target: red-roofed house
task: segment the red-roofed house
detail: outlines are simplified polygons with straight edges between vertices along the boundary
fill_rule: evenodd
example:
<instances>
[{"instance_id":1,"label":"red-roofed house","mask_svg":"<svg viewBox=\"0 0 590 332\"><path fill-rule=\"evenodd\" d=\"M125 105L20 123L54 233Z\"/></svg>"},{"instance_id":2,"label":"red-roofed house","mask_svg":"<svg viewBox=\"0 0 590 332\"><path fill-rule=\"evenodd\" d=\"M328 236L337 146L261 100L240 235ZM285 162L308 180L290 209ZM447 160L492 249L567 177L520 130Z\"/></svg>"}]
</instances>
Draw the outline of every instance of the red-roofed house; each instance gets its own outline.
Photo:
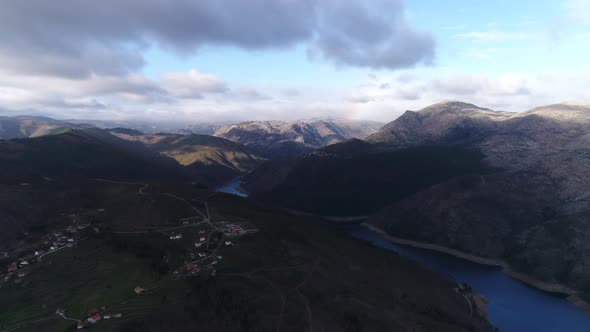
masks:
<instances>
[{"instance_id":1,"label":"red-roofed house","mask_svg":"<svg viewBox=\"0 0 590 332\"><path fill-rule=\"evenodd\" d=\"M101 318L100 314L96 314L88 318L88 322L92 323L93 324L97 323Z\"/></svg>"},{"instance_id":2,"label":"red-roofed house","mask_svg":"<svg viewBox=\"0 0 590 332\"><path fill-rule=\"evenodd\" d=\"M190 271L198 270L199 267L198 264L194 263L189 263L190 264L187 264L186 268L189 272Z\"/></svg>"},{"instance_id":3,"label":"red-roofed house","mask_svg":"<svg viewBox=\"0 0 590 332\"><path fill-rule=\"evenodd\" d=\"M17 270L18 267L16 262L14 262L9 265L8 266L7 268L8 272L12 272L16 270Z\"/></svg>"}]
</instances>

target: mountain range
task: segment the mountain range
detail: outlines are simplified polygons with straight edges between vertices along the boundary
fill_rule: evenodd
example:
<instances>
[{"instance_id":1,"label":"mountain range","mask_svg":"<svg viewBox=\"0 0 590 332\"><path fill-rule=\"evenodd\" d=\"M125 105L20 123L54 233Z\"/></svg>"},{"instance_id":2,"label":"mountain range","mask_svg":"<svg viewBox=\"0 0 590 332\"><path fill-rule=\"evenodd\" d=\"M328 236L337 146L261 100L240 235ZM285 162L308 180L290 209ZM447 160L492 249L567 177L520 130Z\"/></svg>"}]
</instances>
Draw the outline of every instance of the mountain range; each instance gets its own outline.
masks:
<instances>
[{"instance_id":1,"label":"mountain range","mask_svg":"<svg viewBox=\"0 0 590 332\"><path fill-rule=\"evenodd\" d=\"M519 113L498 112L461 102L451 101L433 105L419 111L408 111L363 141L348 141L329 146L291 163L276 163L263 166L247 175L244 186L255 199L268 204L330 216L366 216L368 222L395 237L433 244L486 258L498 260L502 265L546 283L560 284L562 292L590 299L590 195L590 168L590 109L587 105L565 104L550 105ZM263 174L276 175L273 179L264 178Z\"/></svg>"},{"instance_id":2,"label":"mountain range","mask_svg":"<svg viewBox=\"0 0 590 332\"><path fill-rule=\"evenodd\" d=\"M382 125L381 123L368 121L325 120L299 121L294 122L278 121L259 121L247 122L231 125L226 125L213 134L218 137L222 137L243 144L252 148L264 156L271 159L288 159L300 156L322 147L352 138L363 138L377 131Z\"/></svg>"},{"instance_id":3,"label":"mountain range","mask_svg":"<svg viewBox=\"0 0 590 332\"><path fill-rule=\"evenodd\" d=\"M474 302L481 297L467 289L459 293L457 283L396 254L380 250L324 224L321 219L293 216L275 208L262 206L250 200L215 192L194 182L196 176L217 178L217 174L207 176L206 164L216 164L239 173L265 162L248 147L217 137L196 135L148 134L127 128L105 129L69 126L39 137L17 138L0 141L0 266L0 328L10 330L15 328L27 331L70 331L81 321L88 323L98 313L103 317L92 329L108 331L219 330L301 331L306 329L357 331L494 331L485 318L485 306ZM240 236L225 235L232 224L248 228L251 233ZM201 238L207 245L195 249ZM196 266L201 270L194 274L188 273ZM11 271L15 262L19 272Z\"/></svg>"}]
</instances>

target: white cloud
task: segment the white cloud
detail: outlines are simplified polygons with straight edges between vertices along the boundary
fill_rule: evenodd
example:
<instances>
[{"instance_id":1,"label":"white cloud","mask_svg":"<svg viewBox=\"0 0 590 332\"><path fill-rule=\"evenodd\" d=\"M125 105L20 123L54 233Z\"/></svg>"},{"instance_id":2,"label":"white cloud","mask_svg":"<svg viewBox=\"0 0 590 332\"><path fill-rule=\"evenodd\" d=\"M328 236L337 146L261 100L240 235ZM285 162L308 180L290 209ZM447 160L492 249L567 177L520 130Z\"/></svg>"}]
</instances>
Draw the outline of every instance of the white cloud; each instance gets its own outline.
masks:
<instances>
[{"instance_id":1,"label":"white cloud","mask_svg":"<svg viewBox=\"0 0 590 332\"><path fill-rule=\"evenodd\" d=\"M172 72L164 74L162 80L162 84L165 90L172 96L182 98L203 98L203 94L216 93L223 93L229 90L225 81L213 75L201 73L196 70L192 69L187 72Z\"/></svg>"},{"instance_id":2,"label":"white cloud","mask_svg":"<svg viewBox=\"0 0 590 332\"><path fill-rule=\"evenodd\" d=\"M451 95L460 96L474 96L478 95L493 96L527 95L530 92L527 86L527 81L525 77L517 74L507 73L494 78L490 78L476 75L454 75L433 81L431 87L435 90Z\"/></svg>"},{"instance_id":3,"label":"white cloud","mask_svg":"<svg viewBox=\"0 0 590 332\"><path fill-rule=\"evenodd\" d=\"M376 100L377 99L373 96L368 95L360 93L355 93L345 98L346 100L352 103L356 103L363 104L372 102Z\"/></svg>"}]
</instances>

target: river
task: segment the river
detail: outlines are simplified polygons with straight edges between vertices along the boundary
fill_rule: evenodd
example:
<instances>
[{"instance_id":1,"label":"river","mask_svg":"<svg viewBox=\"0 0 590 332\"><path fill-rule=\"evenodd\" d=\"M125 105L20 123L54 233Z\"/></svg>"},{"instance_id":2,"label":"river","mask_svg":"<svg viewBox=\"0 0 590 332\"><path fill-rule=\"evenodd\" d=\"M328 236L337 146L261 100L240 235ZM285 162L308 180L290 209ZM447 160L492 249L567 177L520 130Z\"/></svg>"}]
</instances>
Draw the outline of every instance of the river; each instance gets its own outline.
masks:
<instances>
[{"instance_id":1,"label":"river","mask_svg":"<svg viewBox=\"0 0 590 332\"><path fill-rule=\"evenodd\" d=\"M394 244L377 233L359 225L338 225L350 234L355 237L369 242L378 247L395 252L445 275L458 282L464 282L470 285L475 291L484 296L490 301L488 307L489 321L502 332L590 332L590 316L570 303L562 297L541 291L509 277L499 268L481 265L445 254L423 249ZM248 195L239 191L240 179L236 179L217 190L244 197Z\"/></svg>"},{"instance_id":2,"label":"river","mask_svg":"<svg viewBox=\"0 0 590 332\"><path fill-rule=\"evenodd\" d=\"M238 177L216 189L218 192L222 192L235 195L242 197L247 197L247 194L244 193L237 189L240 187L241 183L241 179L242 178Z\"/></svg>"}]
</instances>

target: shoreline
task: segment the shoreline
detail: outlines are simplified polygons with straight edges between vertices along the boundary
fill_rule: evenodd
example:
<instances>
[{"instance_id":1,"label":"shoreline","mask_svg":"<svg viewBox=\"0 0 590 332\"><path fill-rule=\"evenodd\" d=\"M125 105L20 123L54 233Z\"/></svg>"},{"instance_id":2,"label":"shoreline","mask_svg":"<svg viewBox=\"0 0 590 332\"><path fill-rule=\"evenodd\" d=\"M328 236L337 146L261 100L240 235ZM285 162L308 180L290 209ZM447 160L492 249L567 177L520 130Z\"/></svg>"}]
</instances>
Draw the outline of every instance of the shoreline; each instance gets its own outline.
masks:
<instances>
[{"instance_id":1,"label":"shoreline","mask_svg":"<svg viewBox=\"0 0 590 332\"><path fill-rule=\"evenodd\" d=\"M295 216L314 217L324 219L328 221L339 223L344 223L357 222L365 220L369 218L369 216L326 216L312 213L288 208L283 208L287 213Z\"/></svg>"},{"instance_id":2,"label":"shoreline","mask_svg":"<svg viewBox=\"0 0 590 332\"><path fill-rule=\"evenodd\" d=\"M365 227L381 235L388 240L394 243L417 248L430 250L443 253L481 265L497 267L501 268L503 273L507 274L510 277L542 291L555 294L564 295L569 302L590 316L590 303L582 299L575 290L561 284L545 282L528 275L512 270L507 262L497 259L491 259L470 254L454 249L439 245L398 238L390 235L376 226L361 222L361 226Z\"/></svg>"}]
</instances>

